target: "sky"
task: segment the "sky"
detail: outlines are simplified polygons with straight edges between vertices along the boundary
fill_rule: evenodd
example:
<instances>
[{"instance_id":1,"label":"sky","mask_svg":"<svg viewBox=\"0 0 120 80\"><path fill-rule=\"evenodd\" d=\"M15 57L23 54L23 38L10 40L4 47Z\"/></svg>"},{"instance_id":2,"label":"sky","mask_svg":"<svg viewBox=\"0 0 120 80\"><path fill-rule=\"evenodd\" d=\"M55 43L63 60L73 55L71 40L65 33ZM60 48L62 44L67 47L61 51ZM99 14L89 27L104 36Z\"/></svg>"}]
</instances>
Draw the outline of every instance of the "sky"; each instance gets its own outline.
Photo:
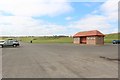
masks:
<instances>
[{"instance_id":1,"label":"sky","mask_svg":"<svg viewBox=\"0 0 120 80\"><path fill-rule=\"evenodd\" d=\"M67 35L71 36L78 32L83 31L94 30L98 30L105 34L114 33L118 32L118 4L119 0L76 0L72 1L74 0L0 0L0 36L42 36L61 35Z\"/></svg>"}]
</instances>

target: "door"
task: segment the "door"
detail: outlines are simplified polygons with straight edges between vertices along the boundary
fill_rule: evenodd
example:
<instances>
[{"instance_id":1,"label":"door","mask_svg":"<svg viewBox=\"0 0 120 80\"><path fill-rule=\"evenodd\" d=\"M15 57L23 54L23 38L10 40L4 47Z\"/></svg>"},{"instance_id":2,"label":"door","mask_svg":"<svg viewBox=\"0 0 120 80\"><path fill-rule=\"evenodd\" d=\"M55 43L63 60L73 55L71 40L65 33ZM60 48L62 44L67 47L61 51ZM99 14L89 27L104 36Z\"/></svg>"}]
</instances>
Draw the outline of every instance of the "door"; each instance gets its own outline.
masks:
<instances>
[{"instance_id":1,"label":"door","mask_svg":"<svg viewBox=\"0 0 120 80\"><path fill-rule=\"evenodd\" d=\"M86 44L86 37L81 37L80 39L80 43L85 44Z\"/></svg>"}]
</instances>

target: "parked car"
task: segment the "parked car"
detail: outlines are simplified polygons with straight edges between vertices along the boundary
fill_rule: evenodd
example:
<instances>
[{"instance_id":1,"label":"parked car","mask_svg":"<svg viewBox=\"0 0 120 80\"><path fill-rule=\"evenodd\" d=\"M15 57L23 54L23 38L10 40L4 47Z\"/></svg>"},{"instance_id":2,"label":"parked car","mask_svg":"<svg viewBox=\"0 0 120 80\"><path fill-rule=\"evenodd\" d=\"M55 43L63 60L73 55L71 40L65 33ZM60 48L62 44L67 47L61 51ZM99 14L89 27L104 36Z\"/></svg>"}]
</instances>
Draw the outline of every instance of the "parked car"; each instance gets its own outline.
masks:
<instances>
[{"instance_id":1,"label":"parked car","mask_svg":"<svg viewBox=\"0 0 120 80\"><path fill-rule=\"evenodd\" d=\"M1 40L0 42L0 46L4 47L9 46L11 46L16 47L20 45L18 41L17 40L13 40L9 39L11 40Z\"/></svg>"},{"instance_id":2,"label":"parked car","mask_svg":"<svg viewBox=\"0 0 120 80\"><path fill-rule=\"evenodd\" d=\"M120 40L113 40L112 43L115 44L120 44Z\"/></svg>"},{"instance_id":3,"label":"parked car","mask_svg":"<svg viewBox=\"0 0 120 80\"><path fill-rule=\"evenodd\" d=\"M0 45L3 45L5 41L6 40L0 40Z\"/></svg>"}]
</instances>

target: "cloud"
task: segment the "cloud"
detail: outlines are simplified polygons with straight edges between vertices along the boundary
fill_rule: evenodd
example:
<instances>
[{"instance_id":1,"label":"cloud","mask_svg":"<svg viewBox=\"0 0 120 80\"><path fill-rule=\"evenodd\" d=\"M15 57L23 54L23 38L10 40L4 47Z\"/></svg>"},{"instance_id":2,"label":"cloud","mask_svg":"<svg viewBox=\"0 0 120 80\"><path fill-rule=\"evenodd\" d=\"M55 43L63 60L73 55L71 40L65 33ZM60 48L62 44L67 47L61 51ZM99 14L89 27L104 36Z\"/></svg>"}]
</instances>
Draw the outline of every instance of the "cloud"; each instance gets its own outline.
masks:
<instances>
[{"instance_id":1,"label":"cloud","mask_svg":"<svg viewBox=\"0 0 120 80\"><path fill-rule=\"evenodd\" d=\"M90 3L84 3L85 6L90 7L94 5Z\"/></svg>"},{"instance_id":2,"label":"cloud","mask_svg":"<svg viewBox=\"0 0 120 80\"><path fill-rule=\"evenodd\" d=\"M62 26L54 24L55 23L47 23L41 20L36 20L30 17L26 17L10 16L0 16L0 22L1 20L0 24L2 35L6 36L11 35L17 36L30 35L38 36L39 34L39 36L42 35L52 35L58 33L65 32L66 28Z\"/></svg>"},{"instance_id":3,"label":"cloud","mask_svg":"<svg viewBox=\"0 0 120 80\"><path fill-rule=\"evenodd\" d=\"M104 16L105 15L107 18L108 16L108 20L116 20L117 22L118 16L118 4L119 0L109 0L103 4L100 8L100 9Z\"/></svg>"},{"instance_id":4,"label":"cloud","mask_svg":"<svg viewBox=\"0 0 120 80\"><path fill-rule=\"evenodd\" d=\"M69 17L64 18L67 20L72 20L72 17L69 16Z\"/></svg>"},{"instance_id":5,"label":"cloud","mask_svg":"<svg viewBox=\"0 0 120 80\"><path fill-rule=\"evenodd\" d=\"M75 28L78 28L82 30L96 29L104 28L102 27L106 28L110 26L110 25L106 23L106 18L104 16L96 15L89 15L84 18L80 19L80 20L73 23L73 26L74 24Z\"/></svg>"},{"instance_id":6,"label":"cloud","mask_svg":"<svg viewBox=\"0 0 120 80\"><path fill-rule=\"evenodd\" d=\"M66 28L60 25L56 25L55 23L46 23L46 21L33 19L32 17L37 16L49 16L51 17L56 16L72 11L73 9L70 4L65 1L67 0L2 0L0 3L0 33L1 31L0 35L52 35L58 33L65 32Z\"/></svg>"},{"instance_id":7,"label":"cloud","mask_svg":"<svg viewBox=\"0 0 120 80\"><path fill-rule=\"evenodd\" d=\"M80 19L72 22L72 17L68 16L67 18L66 16L66 20L71 20L69 24L65 26L47 22L39 19L40 20L31 18L34 16L55 16L60 15L64 13L70 12L71 10L75 10L71 7L70 3L66 3L66 0L27 0L2 0L0 3L0 33L1 31L0 35L13 35L17 36L17 35L21 36L32 35L36 36L45 35L52 35L67 34L71 35L75 33L78 31L90 30L97 29L104 33L117 32L118 30L117 24L118 12L118 5L116 0L109 0L102 4L99 9L94 11ZM6 15L4 14L5 12L6 14ZM61 2L56 2L59 1Z\"/></svg>"},{"instance_id":8,"label":"cloud","mask_svg":"<svg viewBox=\"0 0 120 80\"><path fill-rule=\"evenodd\" d=\"M66 2L66 0L59 0L61 1L57 0L2 0L0 3L0 11L7 12L5 13L10 13L16 16L43 16L43 15L47 16L45 15L50 16L54 16L64 13L68 12L72 10L72 8L69 3Z\"/></svg>"},{"instance_id":9,"label":"cloud","mask_svg":"<svg viewBox=\"0 0 120 80\"><path fill-rule=\"evenodd\" d=\"M81 31L88 30L92 30L96 29L101 31L105 33L115 32L115 31L118 32L118 26L115 24L118 24L118 2L120 0L109 0L105 2L100 6L100 7L99 9L94 11L87 15L83 18L77 21L75 21L72 23L71 23L70 27L72 28L76 28L80 30ZM114 32L113 30L114 29Z\"/></svg>"}]
</instances>

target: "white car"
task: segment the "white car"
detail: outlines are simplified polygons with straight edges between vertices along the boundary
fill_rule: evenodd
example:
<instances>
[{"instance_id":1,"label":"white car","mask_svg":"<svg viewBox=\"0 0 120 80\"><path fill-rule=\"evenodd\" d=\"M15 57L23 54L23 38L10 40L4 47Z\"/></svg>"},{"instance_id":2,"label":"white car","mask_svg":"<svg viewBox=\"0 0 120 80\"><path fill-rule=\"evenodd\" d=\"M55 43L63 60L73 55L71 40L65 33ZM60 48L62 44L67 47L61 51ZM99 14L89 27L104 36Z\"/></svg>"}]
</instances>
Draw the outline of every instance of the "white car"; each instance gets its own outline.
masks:
<instances>
[{"instance_id":1,"label":"white car","mask_svg":"<svg viewBox=\"0 0 120 80\"><path fill-rule=\"evenodd\" d=\"M0 40L0 45L3 45L5 42L5 40Z\"/></svg>"},{"instance_id":2,"label":"white car","mask_svg":"<svg viewBox=\"0 0 120 80\"><path fill-rule=\"evenodd\" d=\"M19 46L19 42L17 40L13 40L9 39L11 40L0 40L0 45L1 47L10 46L16 47Z\"/></svg>"}]
</instances>

